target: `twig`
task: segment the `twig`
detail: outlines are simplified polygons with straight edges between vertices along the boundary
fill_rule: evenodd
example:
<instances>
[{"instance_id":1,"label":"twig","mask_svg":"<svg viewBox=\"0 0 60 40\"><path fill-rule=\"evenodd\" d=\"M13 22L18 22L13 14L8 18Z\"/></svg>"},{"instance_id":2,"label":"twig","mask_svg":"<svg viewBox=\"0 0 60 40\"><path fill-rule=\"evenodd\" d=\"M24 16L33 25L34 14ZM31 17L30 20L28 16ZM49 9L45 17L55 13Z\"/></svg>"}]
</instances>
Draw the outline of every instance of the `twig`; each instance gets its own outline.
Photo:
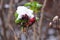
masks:
<instances>
[{"instance_id":1,"label":"twig","mask_svg":"<svg viewBox=\"0 0 60 40\"><path fill-rule=\"evenodd\" d=\"M8 14L8 24L9 28L13 31L15 40L18 40L18 38L17 38L12 26L10 22L11 20L11 16L13 15L13 11L11 10L13 10L12 5L13 7L13 0L10 0L10 6Z\"/></svg>"},{"instance_id":2,"label":"twig","mask_svg":"<svg viewBox=\"0 0 60 40\"><path fill-rule=\"evenodd\" d=\"M7 40L6 33L6 29L4 20L4 16L3 13L4 15L3 8L3 0L1 0L1 4L2 10L0 10L1 12L0 16L2 21L3 32L4 40Z\"/></svg>"},{"instance_id":3,"label":"twig","mask_svg":"<svg viewBox=\"0 0 60 40\"><path fill-rule=\"evenodd\" d=\"M47 0L44 0L44 1L41 11L41 15L39 23L39 38L42 38L41 37L41 29L43 21L44 13L44 9L46 5ZM40 39L40 40L41 40L42 39Z\"/></svg>"},{"instance_id":4,"label":"twig","mask_svg":"<svg viewBox=\"0 0 60 40\"><path fill-rule=\"evenodd\" d=\"M36 21L33 25L33 32L34 30L33 35L33 40L36 40L36 29L37 25L36 27ZM33 2L35 0L30 0L30 2ZM34 15L36 15L37 16L35 12L34 11Z\"/></svg>"}]
</instances>

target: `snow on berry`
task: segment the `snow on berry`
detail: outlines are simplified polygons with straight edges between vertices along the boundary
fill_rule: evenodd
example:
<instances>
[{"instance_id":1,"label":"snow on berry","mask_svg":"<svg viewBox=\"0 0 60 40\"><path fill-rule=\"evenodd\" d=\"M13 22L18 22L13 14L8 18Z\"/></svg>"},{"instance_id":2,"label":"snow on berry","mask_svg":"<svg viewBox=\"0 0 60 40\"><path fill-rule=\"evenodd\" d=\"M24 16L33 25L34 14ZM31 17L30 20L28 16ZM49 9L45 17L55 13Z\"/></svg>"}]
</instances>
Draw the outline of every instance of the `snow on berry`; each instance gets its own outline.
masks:
<instances>
[{"instance_id":1,"label":"snow on berry","mask_svg":"<svg viewBox=\"0 0 60 40\"><path fill-rule=\"evenodd\" d=\"M35 21L36 20L33 13L33 10L31 10L24 6L18 6L15 14L17 15L18 14L18 16L16 18L15 22L18 23L19 23L25 27L28 26L32 25Z\"/></svg>"},{"instance_id":2,"label":"snow on berry","mask_svg":"<svg viewBox=\"0 0 60 40\"><path fill-rule=\"evenodd\" d=\"M23 17L21 16L26 14L30 17L28 18L33 18L34 17L33 12L33 10L31 10L24 6L18 6L16 11L18 15L17 20L21 19Z\"/></svg>"}]
</instances>

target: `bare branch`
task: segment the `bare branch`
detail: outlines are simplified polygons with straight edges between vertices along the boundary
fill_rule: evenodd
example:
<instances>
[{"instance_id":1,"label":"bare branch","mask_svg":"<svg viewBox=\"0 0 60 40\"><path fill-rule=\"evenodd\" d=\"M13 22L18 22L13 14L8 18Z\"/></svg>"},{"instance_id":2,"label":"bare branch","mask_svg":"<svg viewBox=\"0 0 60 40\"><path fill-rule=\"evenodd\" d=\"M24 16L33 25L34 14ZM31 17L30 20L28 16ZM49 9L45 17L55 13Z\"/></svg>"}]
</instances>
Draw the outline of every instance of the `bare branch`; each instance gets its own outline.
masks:
<instances>
[{"instance_id":1,"label":"bare branch","mask_svg":"<svg viewBox=\"0 0 60 40\"><path fill-rule=\"evenodd\" d=\"M3 0L1 0L1 5L2 9L0 11L1 12L0 15L2 21L3 33L4 40L7 40L6 33L6 29L4 20L4 16L3 13L4 15L3 8Z\"/></svg>"},{"instance_id":2,"label":"bare branch","mask_svg":"<svg viewBox=\"0 0 60 40\"><path fill-rule=\"evenodd\" d=\"M44 13L44 9L46 5L47 0L44 0L44 1L41 11L41 15L39 23L39 38L42 38L41 37L41 29L43 21ZM41 40L42 39L40 39L40 40Z\"/></svg>"},{"instance_id":3,"label":"bare branch","mask_svg":"<svg viewBox=\"0 0 60 40\"><path fill-rule=\"evenodd\" d=\"M10 0L10 6L8 14L8 24L9 28L13 31L15 40L18 40L18 38L17 38L15 33L13 29L13 27L10 22L11 21L11 17L13 14L13 6L12 8L13 4L13 0Z\"/></svg>"}]
</instances>

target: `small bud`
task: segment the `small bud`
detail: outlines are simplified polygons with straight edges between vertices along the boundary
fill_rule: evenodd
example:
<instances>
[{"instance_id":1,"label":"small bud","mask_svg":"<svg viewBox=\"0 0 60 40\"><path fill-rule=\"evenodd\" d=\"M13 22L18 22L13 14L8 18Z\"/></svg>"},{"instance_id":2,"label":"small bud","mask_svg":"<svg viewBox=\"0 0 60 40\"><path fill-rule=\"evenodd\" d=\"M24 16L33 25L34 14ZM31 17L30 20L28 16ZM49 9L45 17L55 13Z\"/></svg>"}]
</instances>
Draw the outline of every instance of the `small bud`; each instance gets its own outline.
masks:
<instances>
[{"instance_id":1,"label":"small bud","mask_svg":"<svg viewBox=\"0 0 60 40\"><path fill-rule=\"evenodd\" d=\"M50 27L52 24L52 22L50 22L49 25Z\"/></svg>"},{"instance_id":2,"label":"small bud","mask_svg":"<svg viewBox=\"0 0 60 40\"><path fill-rule=\"evenodd\" d=\"M58 16L55 16L53 19L53 21L58 20Z\"/></svg>"}]
</instances>

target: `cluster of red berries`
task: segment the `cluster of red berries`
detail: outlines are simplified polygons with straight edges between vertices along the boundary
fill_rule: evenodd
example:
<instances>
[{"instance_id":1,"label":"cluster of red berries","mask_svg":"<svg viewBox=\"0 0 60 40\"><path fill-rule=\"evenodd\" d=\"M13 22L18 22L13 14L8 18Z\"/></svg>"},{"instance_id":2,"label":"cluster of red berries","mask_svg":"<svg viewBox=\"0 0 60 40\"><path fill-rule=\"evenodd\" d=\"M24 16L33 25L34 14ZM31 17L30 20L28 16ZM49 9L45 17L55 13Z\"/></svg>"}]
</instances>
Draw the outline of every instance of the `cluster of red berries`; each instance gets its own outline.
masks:
<instances>
[{"instance_id":1,"label":"cluster of red berries","mask_svg":"<svg viewBox=\"0 0 60 40\"><path fill-rule=\"evenodd\" d=\"M28 18L30 17L26 14L21 16L23 17L21 19L26 21L22 23L24 24L21 24L25 27L31 26L35 21L35 17L31 18Z\"/></svg>"}]
</instances>

